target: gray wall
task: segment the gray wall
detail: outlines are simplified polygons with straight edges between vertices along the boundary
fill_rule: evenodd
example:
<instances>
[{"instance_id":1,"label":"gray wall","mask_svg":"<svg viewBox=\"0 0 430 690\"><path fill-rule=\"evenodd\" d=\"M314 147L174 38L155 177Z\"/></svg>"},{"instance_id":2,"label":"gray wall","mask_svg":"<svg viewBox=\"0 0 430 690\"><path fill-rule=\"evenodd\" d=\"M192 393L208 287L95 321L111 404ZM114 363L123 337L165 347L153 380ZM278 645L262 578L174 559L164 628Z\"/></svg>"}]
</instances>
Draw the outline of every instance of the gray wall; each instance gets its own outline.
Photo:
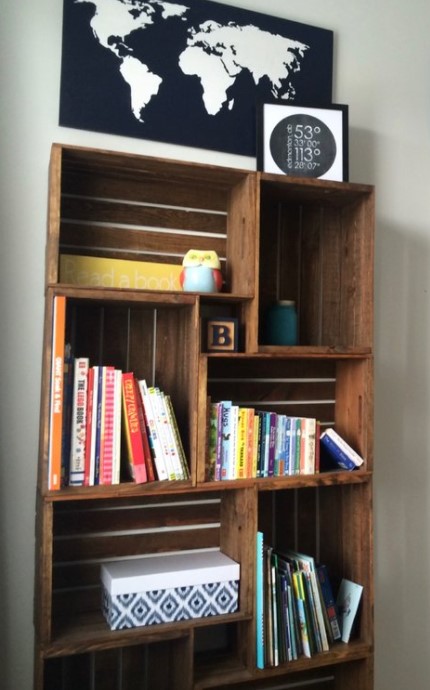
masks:
<instances>
[{"instance_id":1,"label":"gray wall","mask_svg":"<svg viewBox=\"0 0 430 690\"><path fill-rule=\"evenodd\" d=\"M427 0L306 0L236 0L232 4L335 30L334 100L350 105L350 180L377 185L376 297L376 611L376 690L427 690L430 673L430 609L428 579L430 560L430 541L428 537L430 476L428 424L430 413L430 290L429 163L430 159L429 44L430 6ZM2 402L0 418L0 536L1 601L0 684L4 690L31 689L33 641L32 618L34 541L34 518L43 309L43 277L49 147L53 141L253 168L255 160L216 153L59 128L58 117L62 16L62 0L4 0L0 25L1 74L0 139L1 192L0 355Z\"/></svg>"}]
</instances>

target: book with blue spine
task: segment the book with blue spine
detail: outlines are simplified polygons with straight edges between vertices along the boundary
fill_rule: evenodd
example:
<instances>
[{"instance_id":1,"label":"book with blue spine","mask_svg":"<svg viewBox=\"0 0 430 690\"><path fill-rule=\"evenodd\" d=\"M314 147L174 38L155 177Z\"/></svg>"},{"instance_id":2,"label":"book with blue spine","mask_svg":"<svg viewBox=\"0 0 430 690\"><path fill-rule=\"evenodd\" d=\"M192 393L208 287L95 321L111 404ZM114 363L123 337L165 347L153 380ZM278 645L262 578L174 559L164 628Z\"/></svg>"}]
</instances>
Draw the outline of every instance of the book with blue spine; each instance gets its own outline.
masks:
<instances>
[{"instance_id":1,"label":"book with blue spine","mask_svg":"<svg viewBox=\"0 0 430 690\"><path fill-rule=\"evenodd\" d=\"M264 640L264 597L263 590L264 586L263 569L263 562L264 558L263 553L263 533L258 530L256 537L256 664L258 669L264 669L265 665Z\"/></svg>"},{"instance_id":2,"label":"book with blue spine","mask_svg":"<svg viewBox=\"0 0 430 690\"><path fill-rule=\"evenodd\" d=\"M331 460L342 469L349 471L357 469L359 465L346 453L344 449L339 446L332 437L328 433L328 429L321 434L320 439L321 446L323 447L328 454Z\"/></svg>"}]
</instances>

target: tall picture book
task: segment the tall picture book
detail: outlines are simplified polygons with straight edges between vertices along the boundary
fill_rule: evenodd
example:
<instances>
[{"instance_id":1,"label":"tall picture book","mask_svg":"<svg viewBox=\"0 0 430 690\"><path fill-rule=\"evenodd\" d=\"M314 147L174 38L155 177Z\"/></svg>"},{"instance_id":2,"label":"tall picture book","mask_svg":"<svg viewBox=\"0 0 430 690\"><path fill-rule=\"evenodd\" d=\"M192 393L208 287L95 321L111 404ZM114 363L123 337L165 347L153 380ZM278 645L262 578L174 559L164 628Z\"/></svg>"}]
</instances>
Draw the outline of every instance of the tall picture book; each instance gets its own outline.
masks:
<instances>
[{"instance_id":1,"label":"tall picture book","mask_svg":"<svg viewBox=\"0 0 430 690\"><path fill-rule=\"evenodd\" d=\"M258 530L256 537L256 658L257 668L264 669L265 664L264 643L264 605L263 601L264 597L263 564L264 560L263 551L263 533Z\"/></svg>"},{"instance_id":2,"label":"tall picture book","mask_svg":"<svg viewBox=\"0 0 430 690\"><path fill-rule=\"evenodd\" d=\"M346 579L342 579L339 589L336 602L339 613L341 625L341 640L346 643L350 640L351 634L356 618L363 590L361 585Z\"/></svg>"}]
</instances>

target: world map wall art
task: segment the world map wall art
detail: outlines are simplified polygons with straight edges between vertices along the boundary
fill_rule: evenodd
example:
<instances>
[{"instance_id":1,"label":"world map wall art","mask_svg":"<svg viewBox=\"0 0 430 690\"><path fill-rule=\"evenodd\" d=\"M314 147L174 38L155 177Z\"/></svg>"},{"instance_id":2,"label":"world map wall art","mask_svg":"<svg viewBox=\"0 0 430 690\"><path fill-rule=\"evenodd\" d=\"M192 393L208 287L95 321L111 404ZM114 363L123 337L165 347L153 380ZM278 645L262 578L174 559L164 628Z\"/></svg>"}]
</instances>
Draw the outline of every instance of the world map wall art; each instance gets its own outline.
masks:
<instances>
[{"instance_id":1,"label":"world map wall art","mask_svg":"<svg viewBox=\"0 0 430 690\"><path fill-rule=\"evenodd\" d=\"M256 155L256 123L258 106L266 100L317 105L330 104L332 96L333 31L205 0L188 0L183 3L158 0L64 0L60 109L59 123L63 126L252 156Z\"/></svg>"}]
</instances>

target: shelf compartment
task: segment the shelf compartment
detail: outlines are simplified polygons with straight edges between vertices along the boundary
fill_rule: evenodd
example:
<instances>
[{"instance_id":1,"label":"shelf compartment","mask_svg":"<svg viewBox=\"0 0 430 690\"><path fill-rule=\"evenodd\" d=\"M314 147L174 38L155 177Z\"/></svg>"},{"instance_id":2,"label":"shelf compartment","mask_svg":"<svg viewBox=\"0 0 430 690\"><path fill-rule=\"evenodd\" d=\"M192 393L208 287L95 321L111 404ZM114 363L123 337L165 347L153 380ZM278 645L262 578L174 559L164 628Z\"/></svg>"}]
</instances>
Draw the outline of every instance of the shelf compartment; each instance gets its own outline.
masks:
<instances>
[{"instance_id":1,"label":"shelf compartment","mask_svg":"<svg viewBox=\"0 0 430 690\"><path fill-rule=\"evenodd\" d=\"M334 357L316 356L311 359L278 354L273 356L259 355L243 355L224 357L200 356L199 424L198 451L199 463L197 473L198 482L207 481L209 472L207 453L208 444L207 437L208 401L232 400L236 404L260 410L268 410L289 415L315 417L321 424L321 429L332 426L366 459L363 469L369 471L372 467L372 404L368 393L372 372L372 360L368 357ZM306 474L299 478L306 482Z\"/></svg>"},{"instance_id":2,"label":"shelf compartment","mask_svg":"<svg viewBox=\"0 0 430 690\"><path fill-rule=\"evenodd\" d=\"M233 668L224 678L218 675L216 667L208 668L206 673L199 675L197 681L194 685L194 690L204 690L210 688L217 688L217 690L228 690L232 688L251 690L287 690L298 687L305 687L314 690L357 690L357 688L365 687L372 675L371 646L355 642L348 645L336 645L330 652L316 655L311 659L299 660L261 671L256 670L243 673Z\"/></svg>"},{"instance_id":3,"label":"shelf compartment","mask_svg":"<svg viewBox=\"0 0 430 690\"><path fill-rule=\"evenodd\" d=\"M46 283L59 283L59 255L65 253L176 264L180 266L184 254L191 248L216 250L221 260L227 291L250 296L254 285L253 274L255 263L255 216L248 211L255 205L255 179L248 171L189 163L53 144L51 156L49 247Z\"/></svg>"},{"instance_id":4,"label":"shelf compartment","mask_svg":"<svg viewBox=\"0 0 430 690\"><path fill-rule=\"evenodd\" d=\"M166 690L190 690L192 679L191 648L189 634L146 643L128 647L90 651L73 655L51 658L45 662L45 670L44 687L48 690L85 690L93 690L97 688L105 690Z\"/></svg>"},{"instance_id":5,"label":"shelf compartment","mask_svg":"<svg viewBox=\"0 0 430 690\"><path fill-rule=\"evenodd\" d=\"M190 473L190 481L186 484L194 483L196 460L196 426L195 421L197 388L193 372L196 368L198 343L192 336L198 325L198 316L195 301L191 296L180 295L172 302L159 302L156 295L137 300L119 299L119 291L107 293L102 300L100 293L89 290L61 290L49 287L47 295L47 305L51 305L54 294L66 294L66 341L71 344L72 352L75 357L88 357L91 365L111 365L123 371L133 371L137 379L146 379L149 386L157 385L171 398ZM48 462L49 377L50 366L48 366L44 391L45 428L42 434L46 473ZM124 452L121 461L122 481L130 484ZM50 362L51 344L47 338L46 357ZM175 357L172 357L172 333L175 333ZM40 478L42 488L47 486L46 474ZM142 485L143 489L154 491L154 487ZM94 487L89 487L88 491L94 491ZM117 489L110 487L112 493Z\"/></svg>"},{"instance_id":6,"label":"shelf compartment","mask_svg":"<svg viewBox=\"0 0 430 690\"><path fill-rule=\"evenodd\" d=\"M129 637L139 638L158 634L159 627L167 633L200 625L217 624L218 619L239 620L251 616L253 608L253 585L252 578L254 553L252 549L255 521L249 520L250 504L254 498L253 490L238 489L218 496L213 493L195 493L191 496L152 496L98 500L62 501L49 504L52 524L52 541L44 545L52 554L52 568L47 564L41 568L44 574L45 608L40 627L44 632L44 647L49 655L97 647L101 645L119 645ZM239 613L205 619L137 628L130 631L110 631L101 614L100 566L103 562L148 554L213 549L219 549L241 564L241 575L239 597Z\"/></svg>"},{"instance_id":7,"label":"shelf compartment","mask_svg":"<svg viewBox=\"0 0 430 690\"><path fill-rule=\"evenodd\" d=\"M363 595L352 639L367 645L373 644L371 636L373 613L372 563L368 556L372 551L373 544L369 525L371 518L371 482L358 484L304 488L299 491L259 491L258 513L258 525L264 536L264 541L276 551L282 552L288 549L296 550L314 557L316 562L326 564L335 596L342 578L346 578L363 586ZM362 508L366 505L370 507L367 512ZM341 648L349 646L341 644Z\"/></svg>"},{"instance_id":8,"label":"shelf compartment","mask_svg":"<svg viewBox=\"0 0 430 690\"><path fill-rule=\"evenodd\" d=\"M374 191L371 186L329 182L318 180L297 180L262 174L260 179L259 306L260 331L259 339L260 345L269 345L264 338L264 319L268 308L278 300L295 300L298 314L298 340L302 346L351 347L371 348L373 337L373 284L372 280L373 260Z\"/></svg>"}]
</instances>

